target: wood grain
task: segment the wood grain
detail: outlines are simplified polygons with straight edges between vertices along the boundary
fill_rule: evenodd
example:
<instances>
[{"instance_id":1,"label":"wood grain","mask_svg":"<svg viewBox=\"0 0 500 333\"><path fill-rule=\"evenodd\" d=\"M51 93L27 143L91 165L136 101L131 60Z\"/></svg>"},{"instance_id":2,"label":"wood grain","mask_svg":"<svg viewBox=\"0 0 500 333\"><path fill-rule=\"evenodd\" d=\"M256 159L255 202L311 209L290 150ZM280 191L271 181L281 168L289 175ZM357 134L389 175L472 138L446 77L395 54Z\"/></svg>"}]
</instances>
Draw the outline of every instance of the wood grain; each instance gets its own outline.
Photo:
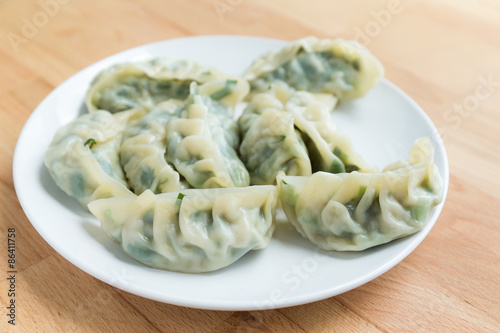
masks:
<instances>
[{"instance_id":1,"label":"wood grain","mask_svg":"<svg viewBox=\"0 0 500 333\"><path fill-rule=\"evenodd\" d=\"M1 243L6 244L7 227L16 227L18 241L17 326L7 325L6 312L8 280L0 278L1 330L9 332L352 332L500 332L500 189L500 111L500 5L495 0L374 0L370 1L226 0L203 1L161 0L59 1L45 22L41 16L35 31L22 31L24 22L32 20L50 0L30 1L4 0L0 2L0 122L2 166L0 170L1 216ZM41 238L24 215L16 198L12 177L12 161L16 140L27 118L48 93L71 75L102 58L138 45L171 38L204 34L229 34L262 36L290 40L309 35L328 37L359 38L359 30L367 36L364 41L385 66L387 78L402 88L424 108L443 136L451 168L450 188L446 205L435 227L421 245L399 265L368 284L336 297L306 305L269 311L237 312L206 311L179 307L148 300L116 289L93 278L67 262ZM375 14L396 4L399 10L376 28ZM2 245L0 256L2 271L7 272L7 245ZM25 38L17 44L12 42L13 34ZM479 93L482 97L476 105L472 103Z\"/></svg>"}]
</instances>

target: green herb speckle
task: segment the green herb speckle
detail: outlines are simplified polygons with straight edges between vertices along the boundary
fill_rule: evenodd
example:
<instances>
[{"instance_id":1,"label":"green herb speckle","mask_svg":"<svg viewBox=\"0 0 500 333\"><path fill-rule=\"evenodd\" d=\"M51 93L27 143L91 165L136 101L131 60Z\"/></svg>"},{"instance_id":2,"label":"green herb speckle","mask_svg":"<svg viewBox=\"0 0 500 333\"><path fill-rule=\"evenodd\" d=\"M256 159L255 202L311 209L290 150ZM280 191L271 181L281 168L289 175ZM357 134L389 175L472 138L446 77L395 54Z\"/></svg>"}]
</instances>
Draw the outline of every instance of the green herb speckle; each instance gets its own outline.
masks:
<instances>
[{"instance_id":1,"label":"green herb speckle","mask_svg":"<svg viewBox=\"0 0 500 333\"><path fill-rule=\"evenodd\" d=\"M233 89L233 86L237 84L237 81L235 80L227 80L226 83L226 85L221 89L211 94L210 97L214 100L219 100L225 97L231 93Z\"/></svg>"},{"instance_id":2,"label":"green herb speckle","mask_svg":"<svg viewBox=\"0 0 500 333\"><path fill-rule=\"evenodd\" d=\"M89 148L90 149L95 145L98 143L94 140L96 139L90 138L89 139L88 138L84 144L84 146L87 146L88 144Z\"/></svg>"},{"instance_id":3,"label":"green herb speckle","mask_svg":"<svg viewBox=\"0 0 500 333\"><path fill-rule=\"evenodd\" d=\"M358 166L354 165L353 165L347 164L349 165L345 165L345 171L348 173L355 171L359 171L361 169Z\"/></svg>"},{"instance_id":4,"label":"green herb speckle","mask_svg":"<svg viewBox=\"0 0 500 333\"><path fill-rule=\"evenodd\" d=\"M328 170L332 173L342 173L345 171L343 163L339 160L341 159L337 159L333 161L330 167L330 170Z\"/></svg>"}]
</instances>

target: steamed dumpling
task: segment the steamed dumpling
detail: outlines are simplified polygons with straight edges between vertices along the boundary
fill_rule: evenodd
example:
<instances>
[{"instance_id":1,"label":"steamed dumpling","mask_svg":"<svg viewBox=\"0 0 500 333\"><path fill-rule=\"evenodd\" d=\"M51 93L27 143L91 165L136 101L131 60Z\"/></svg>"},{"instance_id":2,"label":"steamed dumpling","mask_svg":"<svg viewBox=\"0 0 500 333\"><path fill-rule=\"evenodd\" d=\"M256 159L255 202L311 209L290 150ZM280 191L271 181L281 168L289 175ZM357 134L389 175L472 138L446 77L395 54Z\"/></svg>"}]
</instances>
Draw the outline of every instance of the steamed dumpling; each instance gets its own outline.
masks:
<instances>
[{"instance_id":1,"label":"steamed dumpling","mask_svg":"<svg viewBox=\"0 0 500 333\"><path fill-rule=\"evenodd\" d=\"M252 112L252 106L244 112L244 116L240 119L241 123L241 127L246 129L240 149L241 158L248 170L251 178L250 183L259 185L266 184L274 184L278 173L283 170L287 175L306 176L311 174L311 165L306 148L299 132L294 129L294 121L291 115L280 110L269 108L266 109L259 114ZM251 125L247 125L247 121L251 121Z\"/></svg>"},{"instance_id":2,"label":"steamed dumpling","mask_svg":"<svg viewBox=\"0 0 500 333\"><path fill-rule=\"evenodd\" d=\"M278 173L283 170L287 175L306 176L311 174L311 166L307 151L300 134L294 127L294 121L290 114L277 110L271 109L267 109L254 121L249 129L246 133L240 147L240 152L242 160L249 171L251 179L251 184L274 184Z\"/></svg>"},{"instance_id":3,"label":"steamed dumpling","mask_svg":"<svg viewBox=\"0 0 500 333\"><path fill-rule=\"evenodd\" d=\"M317 171L322 171L335 173L356 171L365 172L374 172L375 168L369 166L355 150L350 140L339 131L331 119L330 112L337 102L336 98L329 94L314 94L303 91L294 91L287 95L282 95L278 98L279 91L273 89L265 93L259 93L254 95L238 121L243 135L243 140L240 150L241 157L250 173L252 184L273 184L279 171L284 171L286 175L305 176Z\"/></svg>"},{"instance_id":4,"label":"steamed dumpling","mask_svg":"<svg viewBox=\"0 0 500 333\"><path fill-rule=\"evenodd\" d=\"M443 197L443 183L438 170L433 161L434 150L428 138L423 138L416 141L411 151L409 161L397 162L388 166L381 173L363 174L358 172L337 174L318 172L309 177L292 177L280 175L277 180L282 205L289 220L303 236L324 250L359 251L417 232L424 227L433 208L441 202Z\"/></svg>"},{"instance_id":5,"label":"steamed dumpling","mask_svg":"<svg viewBox=\"0 0 500 333\"><path fill-rule=\"evenodd\" d=\"M254 61L244 74L244 78L250 82L252 92L260 92L267 91L273 84L281 92L285 93L291 89L320 93L329 93L334 95L342 101L358 98L364 95L382 79L384 73L382 65L368 50L353 41L321 39L314 37L307 37L290 43L280 51L272 51Z\"/></svg>"},{"instance_id":6,"label":"steamed dumpling","mask_svg":"<svg viewBox=\"0 0 500 333\"><path fill-rule=\"evenodd\" d=\"M167 134L166 130L168 122L176 116L182 103L173 99L166 102L162 102L141 119L126 128L120 150L120 160L126 174L128 181L135 194L140 194L148 189L156 193L163 193L176 191L182 188L179 175L167 162L165 157L167 144L166 139Z\"/></svg>"},{"instance_id":7,"label":"steamed dumpling","mask_svg":"<svg viewBox=\"0 0 500 333\"><path fill-rule=\"evenodd\" d=\"M227 106L234 107L238 101L242 100L249 91L248 83L244 79L233 78L216 69L200 65L192 61L182 60L172 60L164 58L158 58L153 60L131 63L127 63L115 65L104 70L93 80L86 96L86 104L90 113L98 109L104 109L113 113L139 107L149 110L159 103L170 99L185 100L189 95L189 88L192 81L205 85L200 89L202 94L209 96Z\"/></svg>"},{"instance_id":8,"label":"steamed dumpling","mask_svg":"<svg viewBox=\"0 0 500 333\"><path fill-rule=\"evenodd\" d=\"M332 95L326 94L313 94L303 91L296 91L290 97L286 103L284 108L287 112L291 113L294 119L294 123L301 133L310 156L313 172L320 171L335 173L358 171L361 172L374 172L376 168L370 167L355 150L349 138L340 132L331 118L330 112L336 103L336 99Z\"/></svg>"},{"instance_id":9,"label":"steamed dumpling","mask_svg":"<svg viewBox=\"0 0 500 333\"><path fill-rule=\"evenodd\" d=\"M186 180L192 186L196 188L204 188L243 187L249 185L249 173L237 155L235 147L239 141L239 136L232 130L237 130L237 126L230 113L222 113L221 105L209 98L198 94L196 85L194 82L191 88L192 93L180 112L179 117L171 120L167 126L167 159Z\"/></svg>"},{"instance_id":10,"label":"steamed dumpling","mask_svg":"<svg viewBox=\"0 0 500 333\"><path fill-rule=\"evenodd\" d=\"M85 208L90 201L101 198L107 198L115 196L129 196L133 195L128 189L124 174L119 162L118 152L122 137L122 133L126 122L133 113L125 113L115 116L106 111L99 110L91 114L85 114L59 129L56 133L45 155L45 163L52 177L60 188L70 196L76 199Z\"/></svg>"},{"instance_id":11,"label":"steamed dumpling","mask_svg":"<svg viewBox=\"0 0 500 333\"><path fill-rule=\"evenodd\" d=\"M133 258L149 266L157 268L190 273L213 271L229 265L252 249L262 249L268 245L274 229L274 217L277 200L277 191L275 186L257 186L244 188L192 190L155 195L149 189L138 197L124 198L113 198L94 201L89 204L89 209L101 222L102 229L111 237L121 243L123 250Z\"/></svg>"}]
</instances>

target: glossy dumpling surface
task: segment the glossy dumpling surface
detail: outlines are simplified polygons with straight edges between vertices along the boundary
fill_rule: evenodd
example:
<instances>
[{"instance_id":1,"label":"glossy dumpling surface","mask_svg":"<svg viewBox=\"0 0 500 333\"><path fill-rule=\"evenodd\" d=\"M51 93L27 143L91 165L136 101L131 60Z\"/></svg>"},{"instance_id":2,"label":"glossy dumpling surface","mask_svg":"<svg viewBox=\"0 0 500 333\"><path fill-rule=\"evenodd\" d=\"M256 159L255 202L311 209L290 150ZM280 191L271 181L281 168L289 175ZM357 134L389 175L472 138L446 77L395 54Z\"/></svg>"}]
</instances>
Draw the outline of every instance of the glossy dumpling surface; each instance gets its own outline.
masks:
<instances>
[{"instance_id":1,"label":"glossy dumpling surface","mask_svg":"<svg viewBox=\"0 0 500 333\"><path fill-rule=\"evenodd\" d=\"M190 273L213 271L231 264L252 249L262 249L268 245L274 229L274 217L277 199L277 190L275 186L256 186L243 188L191 190L155 195L149 190L137 197L125 198L113 198L94 201L89 204L89 209L101 222L101 226L108 235L121 243L123 250L133 258L149 266L157 268Z\"/></svg>"},{"instance_id":2,"label":"glossy dumpling surface","mask_svg":"<svg viewBox=\"0 0 500 333\"><path fill-rule=\"evenodd\" d=\"M417 232L425 226L433 207L441 202L443 194L443 182L433 161L434 150L427 137L416 141L411 151L409 161L397 162L385 168L382 173L364 174L358 172L337 174L318 172L309 177L297 177L279 176L278 183L281 202L288 218L300 233L319 247L326 250L353 251L363 250Z\"/></svg>"},{"instance_id":3,"label":"glossy dumpling surface","mask_svg":"<svg viewBox=\"0 0 500 333\"><path fill-rule=\"evenodd\" d=\"M303 91L295 91L287 101L284 108L287 112L291 113L294 119L294 124L301 133L310 156L313 172L320 171L335 173L358 171L361 172L373 172L377 170L373 167L369 166L356 151L349 138L339 130L331 118L330 112L337 102L333 96L328 94L314 94Z\"/></svg>"},{"instance_id":4,"label":"glossy dumpling surface","mask_svg":"<svg viewBox=\"0 0 500 333\"><path fill-rule=\"evenodd\" d=\"M290 43L281 50L271 52L255 60L243 76L250 81L252 92L260 92L268 90L270 86L276 84L282 89L284 85L294 89L316 93L332 93L342 101L360 97L365 94L382 79L384 73L382 65L368 50L353 41L320 39L313 37L308 37Z\"/></svg>"},{"instance_id":5,"label":"glossy dumpling surface","mask_svg":"<svg viewBox=\"0 0 500 333\"><path fill-rule=\"evenodd\" d=\"M267 109L256 116L251 125L246 132L240 148L241 157L250 174L251 180L251 184L274 184L278 173L283 170L287 175L306 176L311 174L311 165L307 151L299 132L295 130L292 116L289 114L280 110L272 109Z\"/></svg>"},{"instance_id":6,"label":"glossy dumpling surface","mask_svg":"<svg viewBox=\"0 0 500 333\"><path fill-rule=\"evenodd\" d=\"M133 124L127 127L124 132L123 141L120 148L120 160L126 174L127 179L130 186L136 194L140 194L148 189L156 193L165 193L179 190L181 187L179 174L167 162L165 157L167 144L166 139L167 135L166 131L168 122L176 116L182 103L175 100L169 100L158 105L146 115Z\"/></svg>"},{"instance_id":7,"label":"glossy dumpling surface","mask_svg":"<svg viewBox=\"0 0 500 333\"><path fill-rule=\"evenodd\" d=\"M122 133L129 115L125 114L114 116L106 111L97 111L91 114L85 114L59 129L56 133L45 155L45 164L56 183L62 190L75 199L84 207L92 200L117 196L129 196L133 195L128 189L124 174L119 162L118 151L121 143Z\"/></svg>"},{"instance_id":8,"label":"glossy dumpling surface","mask_svg":"<svg viewBox=\"0 0 500 333\"><path fill-rule=\"evenodd\" d=\"M153 60L115 65L104 70L95 77L86 95L86 104L90 113L98 109L108 110L112 113L139 107L149 110L159 103L171 99L184 100L189 96L191 83L196 82L200 84L205 84L201 92L228 106L233 106L247 94L249 89L248 83L244 79L232 78L216 69L201 65L195 62L186 60L172 60L164 58L158 58Z\"/></svg>"},{"instance_id":9,"label":"glossy dumpling surface","mask_svg":"<svg viewBox=\"0 0 500 333\"><path fill-rule=\"evenodd\" d=\"M192 85L192 95L186 102L178 117L170 121L167 126L167 159L186 180L192 186L196 188L206 188L241 187L249 185L249 175L244 165L239 158L235 149L240 138L232 131L237 129L235 121L229 114L225 115L220 112L221 105L209 98L199 95L196 90L196 85Z\"/></svg>"},{"instance_id":10,"label":"glossy dumpling surface","mask_svg":"<svg viewBox=\"0 0 500 333\"><path fill-rule=\"evenodd\" d=\"M284 171L286 175L305 176L317 171L322 171L336 173L357 171L362 172L375 172L375 168L368 165L355 150L351 142L337 127L332 120L330 113L338 101L333 95L319 93L315 94L304 91L293 91L288 94L282 94L276 89L270 89L267 93L255 93L239 119L239 123L243 136L243 140L240 150L240 154L252 177L252 183L259 184L273 184L275 178L279 171Z\"/></svg>"}]
</instances>

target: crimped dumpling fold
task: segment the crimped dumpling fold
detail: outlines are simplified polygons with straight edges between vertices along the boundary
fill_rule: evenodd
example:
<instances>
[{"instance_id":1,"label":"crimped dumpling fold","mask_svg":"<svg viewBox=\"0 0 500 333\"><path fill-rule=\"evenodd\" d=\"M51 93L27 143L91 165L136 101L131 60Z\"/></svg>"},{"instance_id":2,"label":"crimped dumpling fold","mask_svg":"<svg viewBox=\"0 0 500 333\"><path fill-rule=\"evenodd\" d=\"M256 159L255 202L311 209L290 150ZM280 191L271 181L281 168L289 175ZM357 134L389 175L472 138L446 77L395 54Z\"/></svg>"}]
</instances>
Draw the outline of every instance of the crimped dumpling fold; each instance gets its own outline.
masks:
<instances>
[{"instance_id":1,"label":"crimped dumpling fold","mask_svg":"<svg viewBox=\"0 0 500 333\"><path fill-rule=\"evenodd\" d=\"M428 138L421 138L416 141L411 151L409 160L394 163L385 168L381 173L365 174L356 172L337 174L318 172L309 177L295 177L279 175L277 181L282 205L289 220L303 236L324 250L359 251L417 232L425 226L433 207L442 202L444 185L434 161L434 150Z\"/></svg>"},{"instance_id":2,"label":"crimped dumpling fold","mask_svg":"<svg viewBox=\"0 0 500 333\"><path fill-rule=\"evenodd\" d=\"M230 112L218 102L199 94L198 86L194 82L191 87L191 95L186 101L176 118L170 120L167 126L167 161L175 166L176 170L183 176L190 185L196 188L210 188L241 187L248 186L250 181L248 172L239 158L235 149L239 143L238 127Z\"/></svg>"},{"instance_id":3,"label":"crimped dumpling fold","mask_svg":"<svg viewBox=\"0 0 500 333\"><path fill-rule=\"evenodd\" d=\"M185 60L173 60L165 58L157 58L152 60L137 62L118 64L101 71L93 80L86 94L86 104L90 113L100 109L108 110L112 113L140 107L149 110L161 102L171 99L184 100L189 96L191 83L196 82L203 86L200 90L202 94L209 96L227 106L233 107L246 96L249 90L249 84L244 79L232 77L214 68L201 65L193 61Z\"/></svg>"},{"instance_id":4,"label":"crimped dumpling fold","mask_svg":"<svg viewBox=\"0 0 500 333\"><path fill-rule=\"evenodd\" d=\"M149 266L157 268L190 273L213 271L228 266L250 250L265 248L270 241L275 227L274 218L277 200L277 190L275 186L253 186L255 187L220 189L189 189L181 191L155 195L149 189L137 197L112 198L93 201L89 205L90 211L100 220L102 229L111 237L121 243L123 250L131 257Z\"/></svg>"},{"instance_id":5,"label":"crimped dumpling fold","mask_svg":"<svg viewBox=\"0 0 500 333\"><path fill-rule=\"evenodd\" d=\"M148 188L155 193L163 193L176 191L184 187L181 182L179 174L173 168L166 160L166 130L168 122L177 115L182 102L172 99L165 102L160 103L150 112L136 122L127 127L124 132L123 139L120 149L120 161L123 167L128 181L135 194L140 194Z\"/></svg>"},{"instance_id":6,"label":"crimped dumpling fold","mask_svg":"<svg viewBox=\"0 0 500 333\"><path fill-rule=\"evenodd\" d=\"M278 90L286 95L292 89L317 93L329 93L334 95L342 101L358 98L364 95L382 79L384 72L382 65L368 50L354 41L347 41L340 39L319 39L315 37L308 37L291 42L281 49L276 51L272 51L256 59L242 77L250 81L252 93L266 91L271 86L275 85Z\"/></svg>"},{"instance_id":7,"label":"crimped dumpling fold","mask_svg":"<svg viewBox=\"0 0 500 333\"><path fill-rule=\"evenodd\" d=\"M293 91L289 95L278 97L278 93L274 88L267 92L255 94L246 107L238 121L243 137L240 152L241 157L250 174L252 184L274 184L278 172L284 171L286 175L297 176L309 176L312 172L321 171L336 173L357 171L362 172L376 172L375 168L367 164L355 150L351 142L337 127L331 118L330 112L338 101L332 94L312 93L304 91Z\"/></svg>"},{"instance_id":8,"label":"crimped dumpling fold","mask_svg":"<svg viewBox=\"0 0 500 333\"><path fill-rule=\"evenodd\" d=\"M85 208L90 201L101 198L107 198L115 196L129 196L134 195L129 190L120 164L118 155L123 131L128 120L137 116L138 112L132 110L118 115L113 115L106 111L100 110L90 114L84 114L73 121L60 128L56 133L45 155L45 164L57 185L70 196L76 199Z\"/></svg>"}]
</instances>

